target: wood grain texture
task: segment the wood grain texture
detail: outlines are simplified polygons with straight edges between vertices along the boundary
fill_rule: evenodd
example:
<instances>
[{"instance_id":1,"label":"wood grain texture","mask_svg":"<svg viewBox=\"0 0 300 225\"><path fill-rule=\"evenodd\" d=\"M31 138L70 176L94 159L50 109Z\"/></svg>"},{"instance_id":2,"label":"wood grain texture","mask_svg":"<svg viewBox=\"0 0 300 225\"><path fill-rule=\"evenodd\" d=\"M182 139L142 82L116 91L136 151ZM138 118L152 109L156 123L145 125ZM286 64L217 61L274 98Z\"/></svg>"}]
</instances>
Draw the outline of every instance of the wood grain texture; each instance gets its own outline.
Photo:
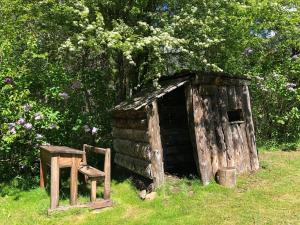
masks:
<instances>
[{"instance_id":1,"label":"wood grain texture","mask_svg":"<svg viewBox=\"0 0 300 225\"><path fill-rule=\"evenodd\" d=\"M112 122L112 126L116 128L127 129L143 130L147 130L147 119L137 119L119 118L114 118Z\"/></svg>"},{"instance_id":2,"label":"wood grain texture","mask_svg":"<svg viewBox=\"0 0 300 225\"><path fill-rule=\"evenodd\" d=\"M57 156L53 156L51 159L51 195L50 204L50 208L53 209L57 207L58 207L59 201L59 176L60 172L59 169L59 165L58 161L59 157Z\"/></svg>"},{"instance_id":3,"label":"wood grain texture","mask_svg":"<svg viewBox=\"0 0 300 225\"><path fill-rule=\"evenodd\" d=\"M111 150L112 149L108 148L106 153L105 155L104 170L105 174L104 183L104 191L103 195L105 200L106 200L110 199L111 185Z\"/></svg>"},{"instance_id":4,"label":"wood grain texture","mask_svg":"<svg viewBox=\"0 0 300 225\"><path fill-rule=\"evenodd\" d=\"M204 106L204 102L202 97L199 91L199 86L194 86L193 89L193 101L194 121L194 125L195 139L198 156L200 174L203 185L208 185L213 175L212 174L212 167L210 153L209 148L207 145L207 140L208 136L206 132L205 125L206 115L203 110Z\"/></svg>"},{"instance_id":5,"label":"wood grain texture","mask_svg":"<svg viewBox=\"0 0 300 225\"><path fill-rule=\"evenodd\" d=\"M147 107L148 130L149 132L150 138L149 140L151 148L152 156L151 162L153 182L155 189L164 183L164 177L163 156L163 152L161 140L160 130L159 119L157 101L153 101L151 105Z\"/></svg>"},{"instance_id":6,"label":"wood grain texture","mask_svg":"<svg viewBox=\"0 0 300 225\"><path fill-rule=\"evenodd\" d=\"M116 153L115 156L114 161L116 164L128 169L129 170L145 177L152 179L153 177L152 172L152 168L151 163L148 162L143 160L137 159L136 158L125 155L124 154Z\"/></svg>"},{"instance_id":7,"label":"wood grain texture","mask_svg":"<svg viewBox=\"0 0 300 225\"><path fill-rule=\"evenodd\" d=\"M152 154L151 153L151 148L150 144L146 143L137 142L129 140L118 139L114 139L113 142L113 144L115 152L121 153L130 156L135 157L139 159L145 160L150 162Z\"/></svg>"},{"instance_id":8,"label":"wood grain texture","mask_svg":"<svg viewBox=\"0 0 300 225\"><path fill-rule=\"evenodd\" d=\"M142 142L149 143L150 136L149 135L148 131L131 129L122 129L113 127L113 131L112 133L114 138L129 140L135 141L138 142Z\"/></svg>"},{"instance_id":9,"label":"wood grain texture","mask_svg":"<svg viewBox=\"0 0 300 225\"><path fill-rule=\"evenodd\" d=\"M243 105L245 117L246 125L246 134L249 148L250 158L251 170L258 170L259 168L258 154L257 152L255 136L254 131L254 126L253 122L252 115L250 100L249 90L247 86L243 86L243 92L242 96L243 100Z\"/></svg>"}]
</instances>

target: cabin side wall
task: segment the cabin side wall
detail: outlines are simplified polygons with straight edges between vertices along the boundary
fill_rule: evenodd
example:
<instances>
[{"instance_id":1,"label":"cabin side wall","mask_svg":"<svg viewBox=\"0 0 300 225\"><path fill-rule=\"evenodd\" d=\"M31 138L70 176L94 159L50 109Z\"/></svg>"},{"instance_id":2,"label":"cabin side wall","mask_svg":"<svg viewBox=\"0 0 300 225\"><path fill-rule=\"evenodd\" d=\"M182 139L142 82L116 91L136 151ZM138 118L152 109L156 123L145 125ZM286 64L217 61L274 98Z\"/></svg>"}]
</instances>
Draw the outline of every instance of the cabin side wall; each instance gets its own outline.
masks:
<instances>
[{"instance_id":1,"label":"cabin side wall","mask_svg":"<svg viewBox=\"0 0 300 225\"><path fill-rule=\"evenodd\" d=\"M198 168L201 179L204 185L208 184L215 175L219 168L235 166L239 174L245 171L256 170L259 168L251 110L249 91L246 83L240 80L224 80L216 79L215 82L211 82L205 83L202 79L202 82L196 81L192 83L191 89L186 97L189 104L189 115L193 112L193 117L189 116L190 119L190 130L194 130L194 151L198 156ZM241 112L241 118L237 119L230 115Z\"/></svg>"},{"instance_id":2,"label":"cabin side wall","mask_svg":"<svg viewBox=\"0 0 300 225\"><path fill-rule=\"evenodd\" d=\"M152 159L151 147L150 142L150 138L148 130L148 123L147 112L145 108L138 110L116 111L113 114L112 126L113 144L113 149L115 152L114 162L119 165L128 169L138 174L151 179L153 178L151 161Z\"/></svg>"},{"instance_id":3,"label":"cabin side wall","mask_svg":"<svg viewBox=\"0 0 300 225\"><path fill-rule=\"evenodd\" d=\"M119 111L114 112L113 117L113 148L116 153L114 160L115 163L145 177L152 179L154 187L159 187L164 181L164 174L161 139L160 135L159 118L158 113L157 102L156 100L139 110Z\"/></svg>"}]
</instances>

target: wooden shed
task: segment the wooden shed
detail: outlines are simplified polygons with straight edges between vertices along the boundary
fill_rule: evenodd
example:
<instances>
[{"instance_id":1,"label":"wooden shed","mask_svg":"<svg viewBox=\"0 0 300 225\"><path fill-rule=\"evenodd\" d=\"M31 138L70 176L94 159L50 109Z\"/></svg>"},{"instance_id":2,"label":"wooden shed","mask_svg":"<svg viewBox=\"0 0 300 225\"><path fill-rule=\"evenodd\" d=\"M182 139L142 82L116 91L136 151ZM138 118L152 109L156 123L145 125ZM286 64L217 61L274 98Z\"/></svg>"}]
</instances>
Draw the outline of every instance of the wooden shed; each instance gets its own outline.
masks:
<instances>
[{"instance_id":1,"label":"wooden shed","mask_svg":"<svg viewBox=\"0 0 300 225\"><path fill-rule=\"evenodd\" d=\"M236 167L238 174L247 171L257 170L259 165L255 139L248 86L250 80L242 77L234 77L219 73L201 73L189 72L161 80L158 88L145 88L130 100L122 102L113 109L113 149L115 153L114 162L119 165L152 180L156 188L164 182L164 173L194 168L200 176L201 181L206 186L214 177L219 168L228 167Z\"/></svg>"}]
</instances>

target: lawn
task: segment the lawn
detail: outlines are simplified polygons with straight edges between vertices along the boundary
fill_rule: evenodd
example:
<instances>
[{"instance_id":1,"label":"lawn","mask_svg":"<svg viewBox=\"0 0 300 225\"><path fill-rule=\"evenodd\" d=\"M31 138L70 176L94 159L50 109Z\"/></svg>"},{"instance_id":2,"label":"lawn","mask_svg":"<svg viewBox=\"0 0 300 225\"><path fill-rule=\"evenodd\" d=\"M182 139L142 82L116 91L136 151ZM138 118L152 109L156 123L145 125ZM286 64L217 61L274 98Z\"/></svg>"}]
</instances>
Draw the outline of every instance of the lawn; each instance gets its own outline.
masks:
<instances>
[{"instance_id":1,"label":"lawn","mask_svg":"<svg viewBox=\"0 0 300 225\"><path fill-rule=\"evenodd\" d=\"M158 197L151 201L143 201L139 199L137 190L132 186L129 180L121 181L113 181L112 190L112 198L114 202L114 207L95 213L91 212L86 209L78 209L56 213L50 216L46 214L49 203L49 197L46 191L37 188L25 191L2 185L0 200L0 224L75 224L156 224L160 225L179 224L291 224L300 224L300 151L287 152L277 151L275 152L261 152L260 157L261 167L260 171L254 174L246 174L239 176L237 187L233 189L228 189L213 183L203 188L198 180L188 180L170 179L165 186L158 191ZM81 202L87 198L81 197Z\"/></svg>"}]
</instances>

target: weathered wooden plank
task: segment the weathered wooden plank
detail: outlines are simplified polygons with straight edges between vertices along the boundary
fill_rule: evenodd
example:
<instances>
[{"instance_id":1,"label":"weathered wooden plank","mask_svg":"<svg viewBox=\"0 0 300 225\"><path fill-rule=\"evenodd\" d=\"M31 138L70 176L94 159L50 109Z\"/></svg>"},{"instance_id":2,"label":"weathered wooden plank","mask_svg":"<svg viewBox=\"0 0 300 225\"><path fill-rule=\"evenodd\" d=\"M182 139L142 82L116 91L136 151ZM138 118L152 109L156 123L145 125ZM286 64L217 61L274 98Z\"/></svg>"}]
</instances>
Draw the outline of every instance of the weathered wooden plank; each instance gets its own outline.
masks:
<instances>
[{"instance_id":1,"label":"weathered wooden plank","mask_svg":"<svg viewBox=\"0 0 300 225\"><path fill-rule=\"evenodd\" d=\"M204 96L212 96L216 94L217 90L217 86L213 85L201 85L200 92L201 95Z\"/></svg>"},{"instance_id":2,"label":"weathered wooden plank","mask_svg":"<svg viewBox=\"0 0 300 225\"><path fill-rule=\"evenodd\" d=\"M188 123L190 140L192 145L194 162L195 162L197 168L197 172L199 176L201 176L201 172L200 171L198 154L196 141L195 132L194 115L193 90L194 86L190 83L188 83L185 88L186 106Z\"/></svg>"},{"instance_id":3,"label":"weathered wooden plank","mask_svg":"<svg viewBox=\"0 0 300 225\"><path fill-rule=\"evenodd\" d=\"M59 156L52 156L51 159L51 191L50 208L52 209L56 209L54 208L58 207L59 201L59 173L60 175L59 166Z\"/></svg>"},{"instance_id":4,"label":"weathered wooden plank","mask_svg":"<svg viewBox=\"0 0 300 225\"><path fill-rule=\"evenodd\" d=\"M112 112L112 114L113 118L117 118L130 119L143 119L147 118L147 114L146 113L145 108L143 108L139 110L116 110Z\"/></svg>"},{"instance_id":5,"label":"weathered wooden plank","mask_svg":"<svg viewBox=\"0 0 300 225\"><path fill-rule=\"evenodd\" d=\"M248 86L243 86L243 95L242 93L243 105L244 113L246 124L246 132L249 149L249 153L251 166L251 170L258 170L259 168L258 154L257 152L255 136L254 131L254 126L252 116L252 114Z\"/></svg>"},{"instance_id":6,"label":"weathered wooden plank","mask_svg":"<svg viewBox=\"0 0 300 225\"><path fill-rule=\"evenodd\" d=\"M151 163L152 167L153 179L154 187L156 188L163 184L164 182L164 178L163 157L163 152L161 140L160 130L159 119L157 101L155 100L151 105L147 107L147 118L149 123L148 124L148 129L150 137L150 143L152 151L152 158Z\"/></svg>"},{"instance_id":7,"label":"weathered wooden plank","mask_svg":"<svg viewBox=\"0 0 300 225\"><path fill-rule=\"evenodd\" d=\"M244 171L242 171L240 172L249 171L251 170L250 153L247 137L246 130L246 124L244 123L240 123L242 124L239 124L240 129L240 133L242 137L243 143L243 156Z\"/></svg>"},{"instance_id":8,"label":"weathered wooden plank","mask_svg":"<svg viewBox=\"0 0 300 225\"><path fill-rule=\"evenodd\" d=\"M206 144L209 146L211 162L212 172L212 176L214 177L219 168L218 152L218 148L216 138L215 129L216 131L215 122L216 124L215 118L216 120L215 111L216 110L213 106L217 104L216 99L211 96L203 96L204 117L205 121L205 126L208 143ZM201 91L202 87L200 87Z\"/></svg>"},{"instance_id":9,"label":"weathered wooden plank","mask_svg":"<svg viewBox=\"0 0 300 225\"><path fill-rule=\"evenodd\" d=\"M111 185L111 150L109 147L106 151L105 155L104 168L105 177L104 180L104 188L103 197L105 200L109 200L110 199Z\"/></svg>"},{"instance_id":10,"label":"weathered wooden plank","mask_svg":"<svg viewBox=\"0 0 300 225\"><path fill-rule=\"evenodd\" d=\"M221 116L221 120L222 128L224 136L226 147L226 155L227 163L228 167L233 167L235 166L234 157L234 151L232 139L232 134L229 123L228 114L227 116L228 106L227 91L226 87L222 86L218 88L218 104L220 111Z\"/></svg>"},{"instance_id":11,"label":"weathered wooden plank","mask_svg":"<svg viewBox=\"0 0 300 225\"><path fill-rule=\"evenodd\" d=\"M151 162L151 148L150 144L138 142L135 142L130 140L118 139L114 139L113 142L114 150L117 152L134 157L144 160Z\"/></svg>"},{"instance_id":12,"label":"weathered wooden plank","mask_svg":"<svg viewBox=\"0 0 300 225\"><path fill-rule=\"evenodd\" d=\"M122 129L113 127L112 134L114 138L124 139L129 140L140 142L142 142L149 143L150 137L148 131L141 130L127 129Z\"/></svg>"},{"instance_id":13,"label":"weathered wooden plank","mask_svg":"<svg viewBox=\"0 0 300 225\"><path fill-rule=\"evenodd\" d=\"M239 125L237 124L232 124L231 127L232 134L233 146L235 153L234 155L235 159L235 166L238 174L244 170L243 167L244 167L243 160L243 154L242 147L243 143L242 142L242 138L240 134L239 127Z\"/></svg>"},{"instance_id":14,"label":"weathered wooden plank","mask_svg":"<svg viewBox=\"0 0 300 225\"><path fill-rule=\"evenodd\" d=\"M146 130L148 126L147 119L130 119L118 118L114 118L112 122L112 126L116 128L127 129L144 130Z\"/></svg>"},{"instance_id":15,"label":"weathered wooden plank","mask_svg":"<svg viewBox=\"0 0 300 225\"><path fill-rule=\"evenodd\" d=\"M232 77L216 76L203 76L200 74L195 77L194 84L199 85L207 85L226 86L239 86L248 85L252 82L248 79L244 79Z\"/></svg>"},{"instance_id":16,"label":"weathered wooden plank","mask_svg":"<svg viewBox=\"0 0 300 225\"><path fill-rule=\"evenodd\" d=\"M152 179L153 177L152 169L152 165L148 162L131 157L123 154L117 153L115 156L114 161L116 164L128 169L133 172L141 175L148 178Z\"/></svg>"},{"instance_id":17,"label":"weathered wooden plank","mask_svg":"<svg viewBox=\"0 0 300 225\"><path fill-rule=\"evenodd\" d=\"M237 109L237 100L236 91L234 86L227 86L227 90L228 104L228 112L229 110L233 110Z\"/></svg>"},{"instance_id":18,"label":"weathered wooden plank","mask_svg":"<svg viewBox=\"0 0 300 225\"><path fill-rule=\"evenodd\" d=\"M194 87L193 90L193 104L195 133L196 143L199 162L199 166L201 179L203 185L208 185L212 176L211 158L210 155L209 149L207 145L207 135L205 127L204 108L203 103L204 105L203 99L200 94L199 91L198 87Z\"/></svg>"}]
</instances>

